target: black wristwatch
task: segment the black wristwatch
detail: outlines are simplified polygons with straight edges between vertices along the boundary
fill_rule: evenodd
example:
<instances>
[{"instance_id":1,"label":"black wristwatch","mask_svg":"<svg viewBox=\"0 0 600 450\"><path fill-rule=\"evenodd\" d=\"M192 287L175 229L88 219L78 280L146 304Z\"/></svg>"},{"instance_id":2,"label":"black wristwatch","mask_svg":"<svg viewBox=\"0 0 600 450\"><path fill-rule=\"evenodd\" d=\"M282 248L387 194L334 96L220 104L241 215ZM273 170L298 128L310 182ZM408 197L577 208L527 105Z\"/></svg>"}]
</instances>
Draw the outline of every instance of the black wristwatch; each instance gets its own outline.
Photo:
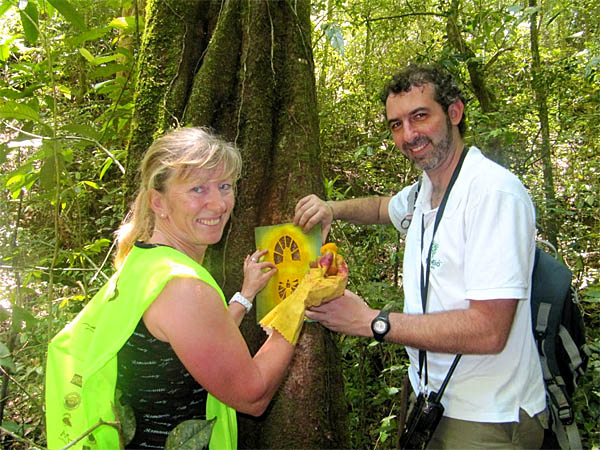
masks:
<instances>
[{"instance_id":1,"label":"black wristwatch","mask_svg":"<svg viewBox=\"0 0 600 450\"><path fill-rule=\"evenodd\" d=\"M389 314L389 310L381 310L371 323L371 329L373 333L373 337L379 342L383 342L385 335L390 331L390 323L388 319Z\"/></svg>"}]
</instances>

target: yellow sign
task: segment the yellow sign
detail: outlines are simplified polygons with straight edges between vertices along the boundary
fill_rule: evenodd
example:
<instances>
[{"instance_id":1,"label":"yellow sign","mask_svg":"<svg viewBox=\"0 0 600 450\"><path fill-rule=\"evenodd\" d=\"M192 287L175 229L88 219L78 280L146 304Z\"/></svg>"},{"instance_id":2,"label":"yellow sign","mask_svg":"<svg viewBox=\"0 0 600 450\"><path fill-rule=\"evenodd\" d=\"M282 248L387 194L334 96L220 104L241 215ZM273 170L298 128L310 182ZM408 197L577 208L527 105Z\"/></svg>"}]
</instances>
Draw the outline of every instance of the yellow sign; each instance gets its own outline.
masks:
<instances>
[{"instance_id":1,"label":"yellow sign","mask_svg":"<svg viewBox=\"0 0 600 450\"><path fill-rule=\"evenodd\" d=\"M315 260L320 256L321 240L321 233L320 226L314 226L308 234L304 233L300 228L290 223L260 227L255 228L255 240L257 249L269 251L261 260L272 262L277 268L277 273L271 278L266 286L257 296L256 301L257 321L261 320L267 313L295 290L309 269L309 262Z\"/></svg>"}]
</instances>

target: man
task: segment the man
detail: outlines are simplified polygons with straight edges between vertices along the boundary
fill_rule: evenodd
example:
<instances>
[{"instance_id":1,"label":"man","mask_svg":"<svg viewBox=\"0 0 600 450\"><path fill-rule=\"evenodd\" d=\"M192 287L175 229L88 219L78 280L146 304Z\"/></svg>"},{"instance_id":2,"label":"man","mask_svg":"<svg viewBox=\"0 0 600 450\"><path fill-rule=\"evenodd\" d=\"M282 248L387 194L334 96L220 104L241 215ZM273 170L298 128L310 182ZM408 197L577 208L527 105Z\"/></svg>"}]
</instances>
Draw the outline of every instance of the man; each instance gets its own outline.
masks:
<instances>
[{"instance_id":1,"label":"man","mask_svg":"<svg viewBox=\"0 0 600 450\"><path fill-rule=\"evenodd\" d=\"M466 150L464 143L464 102L461 91L451 77L436 67L410 66L393 77L384 90L382 97L391 134L398 149L424 173L407 235L403 267L404 313L382 313L372 309L356 294L346 291L344 296L307 312L308 317L335 331L357 336L372 337L406 346L411 362L409 376L415 393L438 391L456 354L463 354L443 396L444 416L430 443L429 448L540 448L544 431L538 414L545 410L545 394L539 360L531 330L530 306L528 302L535 247L535 210L521 182L511 173L488 159L475 147ZM360 224L392 224L400 231L408 212L410 185L392 197L377 197L325 202L311 194L297 203L294 222L306 231L320 221L326 236L334 219ZM443 209L440 222L434 233L436 214ZM457 179L450 184L456 170Z\"/></svg>"}]
</instances>

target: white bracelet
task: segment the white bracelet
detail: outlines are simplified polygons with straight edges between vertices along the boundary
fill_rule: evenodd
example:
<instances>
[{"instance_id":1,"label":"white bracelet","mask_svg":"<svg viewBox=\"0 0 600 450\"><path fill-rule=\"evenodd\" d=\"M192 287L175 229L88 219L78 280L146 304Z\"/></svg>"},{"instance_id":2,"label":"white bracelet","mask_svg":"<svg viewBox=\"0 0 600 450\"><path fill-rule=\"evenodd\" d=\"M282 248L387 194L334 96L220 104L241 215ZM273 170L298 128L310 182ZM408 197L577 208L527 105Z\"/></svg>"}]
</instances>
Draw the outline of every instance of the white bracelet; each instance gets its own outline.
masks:
<instances>
[{"instance_id":1,"label":"white bracelet","mask_svg":"<svg viewBox=\"0 0 600 450\"><path fill-rule=\"evenodd\" d=\"M250 301L243 296L240 292L236 292L233 296L229 302L229 306L230 305L235 302L237 302L241 304L246 309L246 313L248 313L251 309L253 305Z\"/></svg>"}]
</instances>

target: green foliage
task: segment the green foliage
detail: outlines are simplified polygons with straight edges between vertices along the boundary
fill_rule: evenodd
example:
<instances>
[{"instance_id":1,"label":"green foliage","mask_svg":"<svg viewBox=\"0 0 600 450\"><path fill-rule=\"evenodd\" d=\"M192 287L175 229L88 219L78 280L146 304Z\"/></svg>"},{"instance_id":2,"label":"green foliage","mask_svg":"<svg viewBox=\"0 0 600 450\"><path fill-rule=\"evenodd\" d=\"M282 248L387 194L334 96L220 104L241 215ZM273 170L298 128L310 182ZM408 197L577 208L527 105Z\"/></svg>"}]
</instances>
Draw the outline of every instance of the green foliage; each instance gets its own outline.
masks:
<instances>
[{"instance_id":1,"label":"green foliage","mask_svg":"<svg viewBox=\"0 0 600 450\"><path fill-rule=\"evenodd\" d=\"M401 383L408 367L408 359L402 347L386 343L378 343L360 338L340 336L339 343L341 349L346 398L349 405L352 448L373 448L373 443L382 448L395 448L397 437L397 419L400 409L400 399ZM392 227L361 227L344 223L335 223L330 234L330 240L338 243L350 269L349 289L359 294L371 307L380 309L387 305L391 305L392 311L402 311L403 299L400 277L403 243L398 232ZM340 190L328 189L332 199L341 200L345 197ZM330 187L332 183L327 181L326 186Z\"/></svg>"},{"instance_id":2,"label":"green foliage","mask_svg":"<svg viewBox=\"0 0 600 450\"><path fill-rule=\"evenodd\" d=\"M122 394L120 390L117 390L115 394L115 400L114 407L115 413L119 426L120 438L122 441L124 447L130 443L135 435L136 427L136 422L134 410L130 405L121 401Z\"/></svg>"},{"instance_id":3,"label":"green foliage","mask_svg":"<svg viewBox=\"0 0 600 450\"><path fill-rule=\"evenodd\" d=\"M114 1L86 2L79 0L3 1L0 7L2 37L0 55L5 75L0 81L0 119L3 125L0 153L3 195L0 199L0 246L2 250L0 300L3 309L1 367L7 371L1 382L9 387L9 403L3 403L3 424L22 424L12 431L24 439L44 443L42 406L43 370L47 340L80 310L85 301L99 288L110 269L105 267L113 232L122 217L120 192L123 158L132 108L133 64L134 50L123 46L133 35L132 19L122 18ZM8 436L2 435L3 446L10 446ZM94 55L89 62L81 54Z\"/></svg>"},{"instance_id":4,"label":"green foliage","mask_svg":"<svg viewBox=\"0 0 600 450\"><path fill-rule=\"evenodd\" d=\"M216 418L209 420L191 420L185 421L175 427L168 435L165 448L169 450L183 449L190 450L207 448Z\"/></svg>"}]
</instances>

